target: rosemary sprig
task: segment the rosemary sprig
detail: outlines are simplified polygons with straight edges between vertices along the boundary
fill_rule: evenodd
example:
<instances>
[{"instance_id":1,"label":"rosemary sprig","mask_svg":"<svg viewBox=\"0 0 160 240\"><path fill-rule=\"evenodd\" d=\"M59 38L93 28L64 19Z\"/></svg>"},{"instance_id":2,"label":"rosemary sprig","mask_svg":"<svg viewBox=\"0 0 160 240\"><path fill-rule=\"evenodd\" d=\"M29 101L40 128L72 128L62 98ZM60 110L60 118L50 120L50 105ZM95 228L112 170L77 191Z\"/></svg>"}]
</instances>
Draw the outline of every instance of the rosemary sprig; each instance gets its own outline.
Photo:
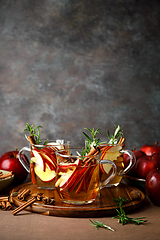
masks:
<instances>
[{"instance_id":1,"label":"rosemary sprig","mask_svg":"<svg viewBox=\"0 0 160 240\"><path fill-rule=\"evenodd\" d=\"M113 198L115 202L116 201L117 202L117 206L119 206L119 211L117 208L116 210L118 214L118 215L112 218L115 219L115 218L119 220L117 221L123 225L127 224L128 223L134 224L137 225L144 224L142 223L149 221L145 218L147 217L134 218L130 217L127 215L126 214L122 207L123 203L127 201L128 200L122 197L119 197L119 199Z\"/></svg>"},{"instance_id":2,"label":"rosemary sprig","mask_svg":"<svg viewBox=\"0 0 160 240\"><path fill-rule=\"evenodd\" d=\"M96 221L89 219L91 223L91 225L95 226L97 230L99 228L104 228L108 230L114 231L114 229L113 229L108 225L101 223L103 222Z\"/></svg>"},{"instance_id":3,"label":"rosemary sprig","mask_svg":"<svg viewBox=\"0 0 160 240\"><path fill-rule=\"evenodd\" d=\"M109 132L107 129L107 133L108 139L109 139L108 144L117 144L118 143L120 138L123 136L124 137L123 131L120 126L121 125L115 126L117 125L114 125L116 129L115 130L114 134L112 135L111 136Z\"/></svg>"},{"instance_id":4,"label":"rosemary sprig","mask_svg":"<svg viewBox=\"0 0 160 240\"><path fill-rule=\"evenodd\" d=\"M99 144L100 139L95 137L97 136L95 135L99 134L102 135L99 130L100 129L96 129L96 131L93 127L93 129L85 128L83 128L89 131L91 135L91 137L89 137L84 131L83 133L88 140L87 139L88 143L88 147L90 145L91 148L95 146L98 146Z\"/></svg>"},{"instance_id":5,"label":"rosemary sprig","mask_svg":"<svg viewBox=\"0 0 160 240\"><path fill-rule=\"evenodd\" d=\"M116 129L115 130L114 134L112 135L111 136L108 129L107 131L107 135L109 140L108 141L100 142L100 138L96 138L97 133L98 134L102 135L100 131L99 132L99 128L95 130L93 127L93 129L85 128L84 129L88 130L90 132L91 136L91 137L87 134L84 132L82 132L87 139L86 144L86 153L90 153L89 152L92 147L96 147L102 144L118 144L119 141L122 136L124 137L123 131L120 126L121 125L115 126L117 125L114 125Z\"/></svg>"},{"instance_id":6,"label":"rosemary sprig","mask_svg":"<svg viewBox=\"0 0 160 240\"><path fill-rule=\"evenodd\" d=\"M123 197L120 197L119 195L119 199L115 198L111 198L116 202L117 202L117 206L121 207L123 204L123 203L127 201L129 199L127 199Z\"/></svg>"},{"instance_id":7,"label":"rosemary sprig","mask_svg":"<svg viewBox=\"0 0 160 240\"><path fill-rule=\"evenodd\" d=\"M30 131L29 132L32 136L33 134L36 144L41 144L42 142L40 139L40 128L43 128L40 126L36 126L38 127L33 128L33 125L30 126L27 122L26 124L27 128L22 131L22 132L26 131ZM27 141L29 141L28 138L28 137L25 133L25 139L26 137ZM46 140L43 144L45 145L47 142ZM37 130L37 134L36 132Z\"/></svg>"}]
</instances>

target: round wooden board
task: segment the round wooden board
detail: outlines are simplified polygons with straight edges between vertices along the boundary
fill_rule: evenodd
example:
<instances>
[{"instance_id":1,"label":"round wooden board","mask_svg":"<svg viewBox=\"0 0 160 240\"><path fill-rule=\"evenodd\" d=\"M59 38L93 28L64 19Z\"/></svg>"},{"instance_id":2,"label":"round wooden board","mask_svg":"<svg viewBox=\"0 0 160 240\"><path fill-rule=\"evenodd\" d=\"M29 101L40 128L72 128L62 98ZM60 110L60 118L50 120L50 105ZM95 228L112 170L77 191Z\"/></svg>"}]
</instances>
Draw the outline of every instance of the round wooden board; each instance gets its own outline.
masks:
<instances>
[{"instance_id":1,"label":"round wooden board","mask_svg":"<svg viewBox=\"0 0 160 240\"><path fill-rule=\"evenodd\" d=\"M117 206L113 198L119 198L119 196L128 199L127 203L123 204L123 208L126 212L133 211L141 207L144 201L145 197L144 193L135 187L131 187L125 184L121 184L117 187L107 188L102 189L98 197L93 203L84 205L73 205L64 203L60 201L56 190L45 190L39 189L30 182L18 186L12 189L10 193L10 200L14 205L18 207L24 203L24 201L19 200L13 193L17 192L24 189L30 189L31 194L40 192L45 196L54 198L56 200L54 205L45 205L42 201L38 201L34 203L30 206L25 209L25 210L41 214L50 216L69 217L78 217L76 218L85 217L99 217L112 216L116 214L116 210ZM134 189L139 192L141 197L139 199L133 200L131 193ZM30 196L25 199L27 200Z\"/></svg>"}]
</instances>

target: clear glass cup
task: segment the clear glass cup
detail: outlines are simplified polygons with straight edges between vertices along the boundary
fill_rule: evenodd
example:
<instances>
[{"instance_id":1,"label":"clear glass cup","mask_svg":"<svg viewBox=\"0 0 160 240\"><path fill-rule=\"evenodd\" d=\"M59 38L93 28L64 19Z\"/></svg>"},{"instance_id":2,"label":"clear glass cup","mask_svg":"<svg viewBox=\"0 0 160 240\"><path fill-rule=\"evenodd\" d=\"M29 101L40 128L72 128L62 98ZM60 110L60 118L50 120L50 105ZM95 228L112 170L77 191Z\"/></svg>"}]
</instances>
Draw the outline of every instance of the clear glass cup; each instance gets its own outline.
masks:
<instances>
[{"instance_id":1,"label":"clear glass cup","mask_svg":"<svg viewBox=\"0 0 160 240\"><path fill-rule=\"evenodd\" d=\"M48 139L47 144L43 145L39 144L40 145L34 144L30 144L29 147L23 147L19 152L19 160L25 169L30 173L30 177L33 184L42 189L54 189L55 187L57 161L55 152L58 150L68 148L66 149L70 148L70 141L64 142L65 141L55 140L49 140ZM31 153L30 154L30 162L27 162L26 159L22 156L24 155L26 151Z\"/></svg>"},{"instance_id":2,"label":"clear glass cup","mask_svg":"<svg viewBox=\"0 0 160 240\"><path fill-rule=\"evenodd\" d=\"M57 170L56 181L55 185L61 201L65 202L65 203L78 205L92 203L96 198L101 189L107 185L116 175L116 165L112 161L106 160L101 160L100 157L101 154L99 153L96 155L89 155L84 157L80 154L82 149L72 148L68 149L56 151L57 161ZM100 180L100 164L104 165L109 164L112 169L112 173L108 176L106 178L101 184Z\"/></svg>"},{"instance_id":3,"label":"clear glass cup","mask_svg":"<svg viewBox=\"0 0 160 240\"><path fill-rule=\"evenodd\" d=\"M114 162L117 168L117 173L115 178L111 180L109 184L106 185L106 187L110 187L117 186L119 185L124 175L125 174L133 167L136 161L135 156L133 152L129 150L124 150L125 145L123 144L102 144L100 145L101 155L101 160L109 160L113 162ZM100 178L102 183L106 177L110 176L110 175L112 172L111 165L107 164L105 165L100 165ZM128 155L129 155L130 159L129 165L124 169L123 155L124 153Z\"/></svg>"}]
</instances>

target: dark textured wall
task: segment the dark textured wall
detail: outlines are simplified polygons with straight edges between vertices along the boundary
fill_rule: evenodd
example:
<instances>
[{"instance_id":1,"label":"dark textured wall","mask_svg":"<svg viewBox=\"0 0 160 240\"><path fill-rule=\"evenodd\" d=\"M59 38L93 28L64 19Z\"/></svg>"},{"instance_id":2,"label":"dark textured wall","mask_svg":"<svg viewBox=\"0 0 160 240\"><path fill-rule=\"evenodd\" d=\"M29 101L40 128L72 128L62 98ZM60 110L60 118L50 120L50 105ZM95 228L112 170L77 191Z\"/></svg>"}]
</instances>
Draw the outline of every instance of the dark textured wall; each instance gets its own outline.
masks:
<instances>
[{"instance_id":1,"label":"dark textured wall","mask_svg":"<svg viewBox=\"0 0 160 240\"><path fill-rule=\"evenodd\" d=\"M145 143L151 144L160 140L160 32L160 1L138 0L36 0L0 0L0 140L0 153L16 148L20 148L27 143L22 132L26 122L43 127L40 135L45 138L62 138L70 140L73 145L83 145L84 139L82 132L84 127L93 128L100 128L104 139L108 128L113 133L114 125L120 124L124 131L126 139L126 147L131 149L134 145L138 148Z\"/></svg>"}]
</instances>

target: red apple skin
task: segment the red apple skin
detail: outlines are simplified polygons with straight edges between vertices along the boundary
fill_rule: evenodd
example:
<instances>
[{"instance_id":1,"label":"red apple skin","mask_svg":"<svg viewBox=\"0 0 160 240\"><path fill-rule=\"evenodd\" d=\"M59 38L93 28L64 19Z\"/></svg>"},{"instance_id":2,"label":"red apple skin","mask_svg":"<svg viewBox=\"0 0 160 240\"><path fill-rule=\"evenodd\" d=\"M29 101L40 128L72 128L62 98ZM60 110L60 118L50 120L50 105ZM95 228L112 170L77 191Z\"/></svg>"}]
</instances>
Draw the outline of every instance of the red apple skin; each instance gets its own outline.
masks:
<instances>
[{"instance_id":1,"label":"red apple skin","mask_svg":"<svg viewBox=\"0 0 160 240\"><path fill-rule=\"evenodd\" d=\"M159 206L160 206L160 171L156 169L152 169L154 170L151 170L148 174L146 178L145 185L146 194L147 194L150 200L154 205Z\"/></svg>"},{"instance_id":2,"label":"red apple skin","mask_svg":"<svg viewBox=\"0 0 160 240\"><path fill-rule=\"evenodd\" d=\"M152 160L150 156L143 156L141 157L137 160L137 162L135 168L135 169L137 176L138 177L144 179L146 179L147 174L152 170L155 169L155 164Z\"/></svg>"},{"instance_id":3,"label":"red apple skin","mask_svg":"<svg viewBox=\"0 0 160 240\"><path fill-rule=\"evenodd\" d=\"M146 155L145 153L139 150L130 150L134 153L136 160L136 162L133 167L129 170L127 174L130 175L135 176L136 174L136 166L137 160L141 157ZM125 154L123 154L124 164L124 168L125 168L129 165L130 159L129 155Z\"/></svg>"},{"instance_id":4,"label":"red apple skin","mask_svg":"<svg viewBox=\"0 0 160 240\"><path fill-rule=\"evenodd\" d=\"M151 160L154 162L155 166L155 168L159 168L160 170L160 154L158 153L153 153Z\"/></svg>"},{"instance_id":5,"label":"red apple skin","mask_svg":"<svg viewBox=\"0 0 160 240\"><path fill-rule=\"evenodd\" d=\"M147 155L150 156L154 153L159 153L160 155L160 146L157 145L157 142L155 142L155 145L144 145L139 149L142 151Z\"/></svg>"},{"instance_id":6,"label":"red apple skin","mask_svg":"<svg viewBox=\"0 0 160 240\"><path fill-rule=\"evenodd\" d=\"M15 176L14 175L14 179L12 183L14 185L15 185L23 183L26 178L28 174L28 172L27 172L19 161L18 156L18 151L11 151L3 154L0 158L0 168L1 170L12 171Z\"/></svg>"}]
</instances>

